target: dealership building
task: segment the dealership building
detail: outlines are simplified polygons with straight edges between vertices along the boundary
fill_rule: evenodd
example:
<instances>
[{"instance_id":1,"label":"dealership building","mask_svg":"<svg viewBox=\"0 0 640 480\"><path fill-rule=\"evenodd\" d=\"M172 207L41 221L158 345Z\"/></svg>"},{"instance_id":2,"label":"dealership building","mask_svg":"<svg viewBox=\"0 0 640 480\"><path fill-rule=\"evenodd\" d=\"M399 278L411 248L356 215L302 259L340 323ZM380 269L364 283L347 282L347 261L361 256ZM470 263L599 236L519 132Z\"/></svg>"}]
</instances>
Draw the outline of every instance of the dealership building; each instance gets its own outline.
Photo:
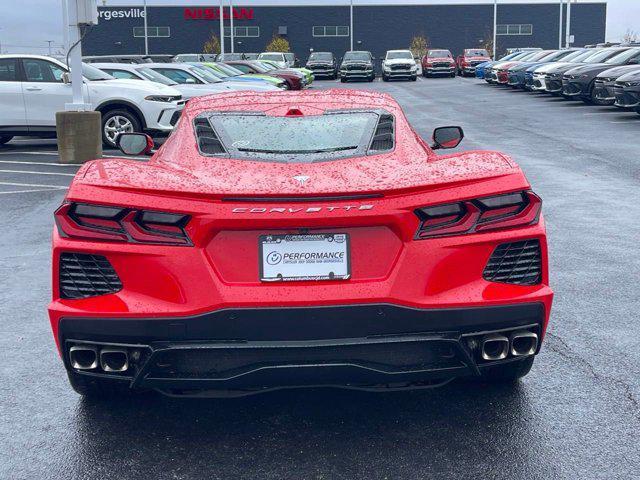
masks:
<instances>
[{"instance_id":1,"label":"dealership building","mask_svg":"<svg viewBox=\"0 0 640 480\"><path fill-rule=\"evenodd\" d=\"M235 52L261 52L274 35L285 37L298 57L305 61L310 51L331 51L340 56L349 49L352 32L355 50L369 50L379 58L386 50L408 48L414 35L427 37L430 47L450 49L456 55L466 48L476 48L486 44L493 36L493 1L428 0L382 1L353 0L353 28L350 23L350 0L305 1L301 0L239 0L233 3L233 48ZM219 1L147 0L147 38L149 54L200 53L210 35L220 36ZM533 0L529 2L500 0L498 4L497 24L497 47L499 54L509 48L526 47L559 48L560 1ZM140 54L145 52L144 29L145 12L140 1L104 0L99 8L99 24L87 32L83 44L83 55ZM607 2L582 1L571 5L571 30L573 45L580 46L605 41ZM231 25L229 0L224 0L225 51L231 51ZM566 1L562 18L566 20Z\"/></svg>"}]
</instances>

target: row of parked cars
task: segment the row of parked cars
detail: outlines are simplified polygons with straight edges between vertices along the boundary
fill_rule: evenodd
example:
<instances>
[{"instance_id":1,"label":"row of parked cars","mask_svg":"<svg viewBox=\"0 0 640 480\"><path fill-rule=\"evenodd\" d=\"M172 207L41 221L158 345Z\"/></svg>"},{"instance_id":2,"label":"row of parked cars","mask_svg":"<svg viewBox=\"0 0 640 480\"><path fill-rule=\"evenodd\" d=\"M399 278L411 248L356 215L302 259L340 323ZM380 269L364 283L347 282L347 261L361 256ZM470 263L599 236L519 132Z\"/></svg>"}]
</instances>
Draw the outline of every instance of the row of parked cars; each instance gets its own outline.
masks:
<instances>
[{"instance_id":1,"label":"row of parked cars","mask_svg":"<svg viewBox=\"0 0 640 480\"><path fill-rule=\"evenodd\" d=\"M313 82L314 76L310 70L284 67L272 60L230 60L222 62L112 62L98 62L96 58L91 58L91 63L83 63L83 90L84 102L91 109L100 112L102 117L102 140L105 145L115 148L118 135L124 132L144 132L154 135L165 135L172 131L187 100L194 97L219 93L247 90L262 91L302 90ZM0 145L8 143L14 136L54 137L56 133L55 112L63 111L72 98L69 70L63 59L37 55L0 55L0 103L3 113L0 117Z\"/></svg>"},{"instance_id":2,"label":"row of parked cars","mask_svg":"<svg viewBox=\"0 0 640 480\"><path fill-rule=\"evenodd\" d=\"M491 61L479 65L476 70L476 76L491 84L507 85L513 88L547 93L596 105L614 105L623 109L640 111L640 45L620 45L606 48L577 48L557 50L543 50L511 53L497 61Z\"/></svg>"}]
</instances>

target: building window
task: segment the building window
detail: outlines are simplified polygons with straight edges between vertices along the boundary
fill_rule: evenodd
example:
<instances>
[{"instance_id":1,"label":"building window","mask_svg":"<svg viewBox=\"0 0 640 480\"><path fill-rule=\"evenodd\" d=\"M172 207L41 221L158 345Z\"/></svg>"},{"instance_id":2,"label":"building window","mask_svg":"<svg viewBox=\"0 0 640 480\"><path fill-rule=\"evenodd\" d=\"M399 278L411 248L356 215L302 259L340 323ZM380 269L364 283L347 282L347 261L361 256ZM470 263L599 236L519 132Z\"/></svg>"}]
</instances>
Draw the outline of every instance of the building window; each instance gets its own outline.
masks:
<instances>
[{"instance_id":1,"label":"building window","mask_svg":"<svg viewBox=\"0 0 640 480\"><path fill-rule=\"evenodd\" d=\"M256 26L242 26L238 27L234 27L234 38L256 38L260 37L260 28ZM230 37L231 30L230 27L224 27L224 33L225 37Z\"/></svg>"},{"instance_id":2,"label":"building window","mask_svg":"<svg viewBox=\"0 0 640 480\"><path fill-rule=\"evenodd\" d=\"M151 26L147 26L147 38L166 38L170 37L170 27L166 26L157 26L159 27ZM144 27L133 27L133 36L137 38L144 37Z\"/></svg>"},{"instance_id":3,"label":"building window","mask_svg":"<svg viewBox=\"0 0 640 480\"><path fill-rule=\"evenodd\" d=\"M314 37L324 37L349 36L349 26L314 26L312 29L312 33Z\"/></svg>"},{"instance_id":4,"label":"building window","mask_svg":"<svg viewBox=\"0 0 640 480\"><path fill-rule=\"evenodd\" d=\"M497 26L497 35L532 35L533 28L532 24L502 24Z\"/></svg>"}]
</instances>

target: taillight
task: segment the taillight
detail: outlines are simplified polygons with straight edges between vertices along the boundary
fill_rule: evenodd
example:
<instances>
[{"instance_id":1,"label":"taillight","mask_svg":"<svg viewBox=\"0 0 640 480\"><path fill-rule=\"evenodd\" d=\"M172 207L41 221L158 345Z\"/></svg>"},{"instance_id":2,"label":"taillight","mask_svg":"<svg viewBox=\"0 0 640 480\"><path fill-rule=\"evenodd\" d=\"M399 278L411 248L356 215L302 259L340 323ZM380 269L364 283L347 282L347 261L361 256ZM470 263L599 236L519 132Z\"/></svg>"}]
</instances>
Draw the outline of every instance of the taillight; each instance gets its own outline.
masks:
<instances>
[{"instance_id":1,"label":"taillight","mask_svg":"<svg viewBox=\"0 0 640 480\"><path fill-rule=\"evenodd\" d=\"M185 229L190 219L189 215L135 209L122 207L106 206L78 203L64 203L54 214L59 232L63 236L72 238L168 245L193 245Z\"/></svg>"},{"instance_id":2,"label":"taillight","mask_svg":"<svg viewBox=\"0 0 640 480\"><path fill-rule=\"evenodd\" d=\"M465 234L497 229L516 227L537 224L541 208L541 199L531 191L518 192L441 205L432 206L418 209L416 213L420 220L420 225L415 238L420 239L449 235Z\"/></svg>"}]
</instances>

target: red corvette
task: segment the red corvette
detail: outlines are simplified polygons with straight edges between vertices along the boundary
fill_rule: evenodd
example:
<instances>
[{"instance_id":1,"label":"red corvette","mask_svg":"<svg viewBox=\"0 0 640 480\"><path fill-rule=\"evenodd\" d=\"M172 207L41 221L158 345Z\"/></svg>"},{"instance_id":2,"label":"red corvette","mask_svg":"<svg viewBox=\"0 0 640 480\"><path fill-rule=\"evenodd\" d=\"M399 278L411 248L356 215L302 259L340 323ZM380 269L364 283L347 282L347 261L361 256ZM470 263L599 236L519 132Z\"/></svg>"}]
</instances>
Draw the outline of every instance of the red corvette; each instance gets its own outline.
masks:
<instances>
[{"instance_id":1,"label":"red corvette","mask_svg":"<svg viewBox=\"0 0 640 480\"><path fill-rule=\"evenodd\" d=\"M62 205L56 210L53 237L53 300L48 309L54 336L73 388L85 396L149 388L171 395L243 395L286 387L329 386L383 391L441 385L456 377L475 376L489 380L512 381L528 373L547 327L553 294L548 284L546 233L540 203L520 168L506 155L488 150L439 155L433 150L456 147L464 135L458 126L435 129L432 146L420 139L397 104L389 95L348 90L263 93L241 92L190 100L174 133L148 161L121 158L90 161L79 170ZM119 147L127 154L149 153L152 143L143 134L121 134Z\"/></svg>"}]
</instances>

